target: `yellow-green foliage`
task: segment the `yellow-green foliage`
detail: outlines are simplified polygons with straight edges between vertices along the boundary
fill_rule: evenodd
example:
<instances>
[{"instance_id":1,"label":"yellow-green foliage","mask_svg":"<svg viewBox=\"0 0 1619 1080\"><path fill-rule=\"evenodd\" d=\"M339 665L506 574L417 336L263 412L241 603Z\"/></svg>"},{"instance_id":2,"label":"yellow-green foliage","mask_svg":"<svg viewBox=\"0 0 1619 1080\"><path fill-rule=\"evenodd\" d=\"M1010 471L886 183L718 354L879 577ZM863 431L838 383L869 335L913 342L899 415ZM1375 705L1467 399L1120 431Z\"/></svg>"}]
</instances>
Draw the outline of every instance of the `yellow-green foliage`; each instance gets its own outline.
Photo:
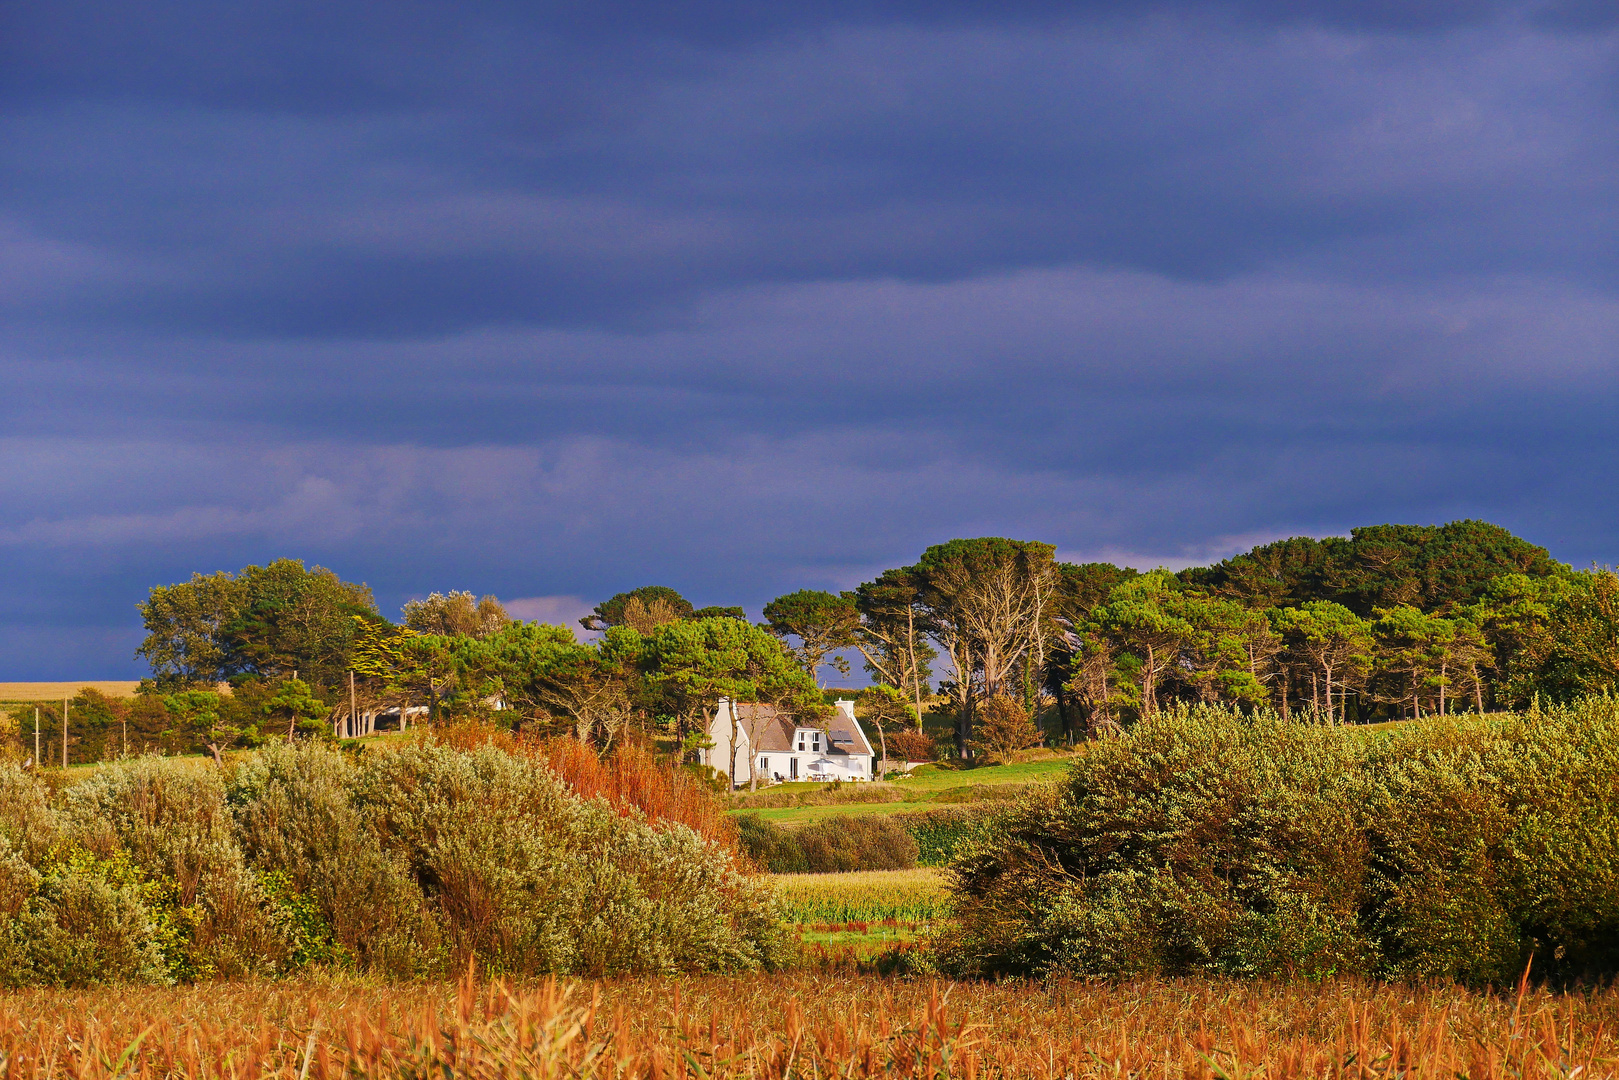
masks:
<instances>
[{"instance_id":1,"label":"yellow-green foliage","mask_svg":"<svg viewBox=\"0 0 1619 1080\"><path fill-rule=\"evenodd\" d=\"M489 747L468 751L424 744L368 751L356 760L318 745L277 746L246 758L228 774L155 757L121 761L58 793L13 765L0 765L0 985L80 985L107 981L184 982L213 977L285 973L315 963L397 975L427 975L478 966L518 974L751 970L778 962L788 948L768 882L739 872L728 851L681 826L620 813L603 801L579 799L542 764Z\"/></svg>"},{"instance_id":2,"label":"yellow-green foliage","mask_svg":"<svg viewBox=\"0 0 1619 1080\"><path fill-rule=\"evenodd\" d=\"M930 921L949 917L949 899L941 872L928 869L775 875L782 912L793 923L880 922L891 918L906 922Z\"/></svg>"},{"instance_id":3,"label":"yellow-green foliage","mask_svg":"<svg viewBox=\"0 0 1619 1080\"><path fill-rule=\"evenodd\" d=\"M1532 951L1543 975L1605 975L1619 967L1619 714L1610 700L1598 699L1550 714L1460 725L1441 719L1375 734L1201 708L1162 715L1076 759L1067 784L1029 798L953 865L961 933L943 959L968 971L1106 974L1205 973L1321 977L1347 973L1502 982L1520 972Z\"/></svg>"}]
</instances>

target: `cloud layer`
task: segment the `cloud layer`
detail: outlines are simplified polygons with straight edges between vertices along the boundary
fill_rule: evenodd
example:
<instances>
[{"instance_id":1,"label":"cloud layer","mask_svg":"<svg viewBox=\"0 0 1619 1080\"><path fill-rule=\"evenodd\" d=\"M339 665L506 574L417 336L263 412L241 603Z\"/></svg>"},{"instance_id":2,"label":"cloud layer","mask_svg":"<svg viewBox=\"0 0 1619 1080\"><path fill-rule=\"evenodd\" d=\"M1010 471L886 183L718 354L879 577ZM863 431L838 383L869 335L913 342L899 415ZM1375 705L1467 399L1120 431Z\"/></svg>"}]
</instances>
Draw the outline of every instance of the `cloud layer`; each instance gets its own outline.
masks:
<instances>
[{"instance_id":1,"label":"cloud layer","mask_svg":"<svg viewBox=\"0 0 1619 1080\"><path fill-rule=\"evenodd\" d=\"M760 603L800 585L845 586L953 535L1007 534L1051 540L1069 557L1177 564L1208 560L1271 537L1383 521L1489 517L1579 563L1614 560L1619 253L1619 34L1608 5L1244 3L682 5L408 5L384 17L363 5L294 5L221 14L217 5L13 4L0 21L0 561L12 586L0 600L7 678L102 678L133 672L134 605L149 584L290 554L372 583L387 610L433 589L489 590L560 618L620 589L660 580L702 603Z\"/></svg>"}]
</instances>

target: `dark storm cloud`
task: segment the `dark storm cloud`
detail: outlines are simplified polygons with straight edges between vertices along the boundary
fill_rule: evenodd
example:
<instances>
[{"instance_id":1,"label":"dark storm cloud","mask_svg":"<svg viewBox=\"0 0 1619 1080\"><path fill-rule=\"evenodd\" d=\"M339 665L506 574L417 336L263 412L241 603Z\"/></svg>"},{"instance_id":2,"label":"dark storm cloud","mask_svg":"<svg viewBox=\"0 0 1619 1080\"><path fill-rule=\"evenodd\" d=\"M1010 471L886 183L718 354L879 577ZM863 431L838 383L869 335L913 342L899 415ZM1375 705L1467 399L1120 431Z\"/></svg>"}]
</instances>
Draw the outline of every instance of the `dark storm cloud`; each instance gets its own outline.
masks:
<instances>
[{"instance_id":1,"label":"dark storm cloud","mask_svg":"<svg viewBox=\"0 0 1619 1080\"><path fill-rule=\"evenodd\" d=\"M1619 86L1611 4L1428 2L897 3L111 5L98 0L0 9L0 567L0 639L17 677L116 675L133 643L132 606L149 584L293 553L372 583L387 609L432 588L490 589L554 618L621 588L664 579L701 602L752 604L801 585L847 585L952 534L1039 535L1073 558L1198 562L1277 536L1379 521L1490 517L1576 562L1613 558L1617 437Z\"/></svg>"}]
</instances>

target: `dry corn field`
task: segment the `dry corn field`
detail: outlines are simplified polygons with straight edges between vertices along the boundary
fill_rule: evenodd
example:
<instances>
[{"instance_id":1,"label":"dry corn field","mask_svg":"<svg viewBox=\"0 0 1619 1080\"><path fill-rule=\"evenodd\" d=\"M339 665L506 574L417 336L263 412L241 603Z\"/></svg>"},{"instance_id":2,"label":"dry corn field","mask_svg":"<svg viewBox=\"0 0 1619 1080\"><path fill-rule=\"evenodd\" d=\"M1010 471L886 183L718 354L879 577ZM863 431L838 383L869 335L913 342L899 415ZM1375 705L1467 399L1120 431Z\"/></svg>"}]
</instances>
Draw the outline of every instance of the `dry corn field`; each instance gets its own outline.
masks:
<instances>
[{"instance_id":1,"label":"dry corn field","mask_svg":"<svg viewBox=\"0 0 1619 1080\"><path fill-rule=\"evenodd\" d=\"M1481 994L1450 988L1341 983L1278 985L1211 982L945 984L850 976L800 975L539 984L507 991L502 985L324 983L222 984L170 990L117 988L78 992L24 991L0 999L0 1044L6 1077L440 1077L747 1077L776 1078L996 1076L1234 1078L1243 1077L1610 1077L1619 1075L1619 992Z\"/></svg>"}]
</instances>

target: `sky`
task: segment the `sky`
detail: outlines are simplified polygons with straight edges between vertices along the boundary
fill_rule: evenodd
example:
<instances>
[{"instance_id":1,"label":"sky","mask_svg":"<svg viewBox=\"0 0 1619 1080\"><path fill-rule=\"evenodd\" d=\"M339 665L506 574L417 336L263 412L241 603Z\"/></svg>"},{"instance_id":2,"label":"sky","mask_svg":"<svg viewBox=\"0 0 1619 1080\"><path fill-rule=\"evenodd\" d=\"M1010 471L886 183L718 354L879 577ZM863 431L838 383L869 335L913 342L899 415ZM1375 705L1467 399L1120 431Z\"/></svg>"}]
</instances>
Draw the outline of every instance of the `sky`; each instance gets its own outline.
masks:
<instances>
[{"instance_id":1,"label":"sky","mask_svg":"<svg viewBox=\"0 0 1619 1080\"><path fill-rule=\"evenodd\" d=\"M1577 566L1619 558L1619 5L1607 0L937 0L475 2L6 0L0 27L0 680L138 678L139 603L150 586L281 557L300 558L372 585L384 615L435 589L497 594L521 617L570 621L613 592L667 583L698 604L761 604L793 588L847 588L954 536L1001 535L1056 543L1062 558L1178 567L1209 562L1277 537L1473 517L1500 523Z\"/></svg>"}]
</instances>

